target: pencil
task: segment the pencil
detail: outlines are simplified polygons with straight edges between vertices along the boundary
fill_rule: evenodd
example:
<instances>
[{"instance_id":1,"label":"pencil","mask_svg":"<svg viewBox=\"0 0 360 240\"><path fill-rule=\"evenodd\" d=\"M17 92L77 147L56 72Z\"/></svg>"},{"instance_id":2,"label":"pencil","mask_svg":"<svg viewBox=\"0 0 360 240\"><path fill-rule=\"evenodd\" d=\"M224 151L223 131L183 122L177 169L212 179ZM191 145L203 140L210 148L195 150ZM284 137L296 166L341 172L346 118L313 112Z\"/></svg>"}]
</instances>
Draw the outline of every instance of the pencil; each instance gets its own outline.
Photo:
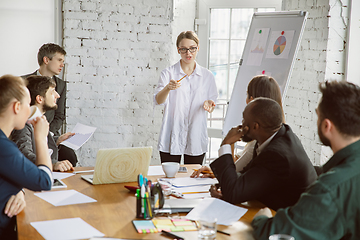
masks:
<instances>
[{"instance_id":1,"label":"pencil","mask_svg":"<svg viewBox=\"0 0 360 240\"><path fill-rule=\"evenodd\" d=\"M232 234L219 230L217 230L217 232L230 236Z\"/></svg>"},{"instance_id":2,"label":"pencil","mask_svg":"<svg viewBox=\"0 0 360 240\"><path fill-rule=\"evenodd\" d=\"M207 193L210 191L200 191L198 192L184 192L181 194L192 194L203 193Z\"/></svg>"},{"instance_id":3,"label":"pencil","mask_svg":"<svg viewBox=\"0 0 360 240\"><path fill-rule=\"evenodd\" d=\"M212 171L204 170L205 171L201 171L201 173L209 174L213 174L213 172ZM199 171L199 169L192 169L195 171Z\"/></svg>"},{"instance_id":4,"label":"pencil","mask_svg":"<svg viewBox=\"0 0 360 240\"><path fill-rule=\"evenodd\" d=\"M179 82L187 76L186 74L185 76L184 76L179 80L176 81Z\"/></svg>"}]
</instances>

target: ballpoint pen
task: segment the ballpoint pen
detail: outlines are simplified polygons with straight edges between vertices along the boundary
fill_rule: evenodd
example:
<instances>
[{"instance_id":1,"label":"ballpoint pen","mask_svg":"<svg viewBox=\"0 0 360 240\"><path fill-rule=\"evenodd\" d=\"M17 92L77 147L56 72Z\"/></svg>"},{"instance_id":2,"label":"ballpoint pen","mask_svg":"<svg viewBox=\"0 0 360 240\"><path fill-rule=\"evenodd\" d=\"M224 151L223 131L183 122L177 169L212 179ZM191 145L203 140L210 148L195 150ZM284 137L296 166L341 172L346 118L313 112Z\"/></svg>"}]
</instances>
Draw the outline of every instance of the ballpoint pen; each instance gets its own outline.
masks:
<instances>
[{"instance_id":1,"label":"ballpoint pen","mask_svg":"<svg viewBox=\"0 0 360 240\"><path fill-rule=\"evenodd\" d=\"M230 236L231 236L231 234L220 230L217 230L217 232Z\"/></svg>"}]
</instances>

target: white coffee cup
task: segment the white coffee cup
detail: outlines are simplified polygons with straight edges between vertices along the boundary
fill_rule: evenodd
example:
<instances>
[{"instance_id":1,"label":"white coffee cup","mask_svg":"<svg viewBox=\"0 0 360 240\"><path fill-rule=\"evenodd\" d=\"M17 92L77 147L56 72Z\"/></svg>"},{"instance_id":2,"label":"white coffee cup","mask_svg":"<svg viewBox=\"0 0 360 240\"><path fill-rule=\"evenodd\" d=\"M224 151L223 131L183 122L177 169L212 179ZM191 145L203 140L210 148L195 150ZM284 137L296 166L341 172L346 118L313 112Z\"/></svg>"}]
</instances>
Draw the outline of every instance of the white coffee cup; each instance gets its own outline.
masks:
<instances>
[{"instance_id":1,"label":"white coffee cup","mask_svg":"<svg viewBox=\"0 0 360 240\"><path fill-rule=\"evenodd\" d=\"M34 105L30 107L30 115L28 119L28 122L36 118L37 117L41 117L42 115L42 114L37 106Z\"/></svg>"},{"instance_id":2,"label":"white coffee cup","mask_svg":"<svg viewBox=\"0 0 360 240\"><path fill-rule=\"evenodd\" d=\"M175 176L179 169L180 165L179 163L175 162L164 162L163 164L162 162L162 167L164 172L165 172L166 177L171 178L175 177Z\"/></svg>"}]
</instances>

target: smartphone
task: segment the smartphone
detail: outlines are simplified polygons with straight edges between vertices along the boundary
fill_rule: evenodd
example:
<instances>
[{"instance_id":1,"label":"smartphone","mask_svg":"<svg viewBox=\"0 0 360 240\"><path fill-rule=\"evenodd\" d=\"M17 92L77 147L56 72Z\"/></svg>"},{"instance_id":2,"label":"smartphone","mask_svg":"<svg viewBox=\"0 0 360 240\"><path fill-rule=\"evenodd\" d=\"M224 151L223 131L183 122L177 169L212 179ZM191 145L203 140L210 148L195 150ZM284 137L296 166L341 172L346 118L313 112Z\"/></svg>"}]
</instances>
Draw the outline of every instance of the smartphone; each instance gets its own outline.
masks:
<instances>
[{"instance_id":1,"label":"smartphone","mask_svg":"<svg viewBox=\"0 0 360 240\"><path fill-rule=\"evenodd\" d=\"M61 188L67 188L67 185L63 183L60 179L54 179L53 186L52 184L52 189Z\"/></svg>"},{"instance_id":2,"label":"smartphone","mask_svg":"<svg viewBox=\"0 0 360 240\"><path fill-rule=\"evenodd\" d=\"M183 173L187 173L187 168L185 167L180 167L178 171L179 172Z\"/></svg>"}]
</instances>

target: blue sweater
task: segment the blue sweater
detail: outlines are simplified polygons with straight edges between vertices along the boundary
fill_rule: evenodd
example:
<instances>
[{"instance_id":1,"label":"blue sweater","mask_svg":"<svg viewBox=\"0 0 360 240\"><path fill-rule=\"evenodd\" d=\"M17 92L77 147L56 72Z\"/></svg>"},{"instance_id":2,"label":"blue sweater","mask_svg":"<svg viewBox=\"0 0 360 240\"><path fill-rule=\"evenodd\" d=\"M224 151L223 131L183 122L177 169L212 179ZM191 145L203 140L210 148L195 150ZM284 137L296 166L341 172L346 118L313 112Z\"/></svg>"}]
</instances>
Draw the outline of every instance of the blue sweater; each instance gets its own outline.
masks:
<instances>
[{"instance_id":1,"label":"blue sweater","mask_svg":"<svg viewBox=\"0 0 360 240\"><path fill-rule=\"evenodd\" d=\"M27 188L34 191L46 190L50 190L52 185L52 177L50 169L45 166L36 166L21 153L17 147L16 144L9 140L0 128L0 212L0 238L5 230L12 227L11 220L4 212L6 204L11 196L16 194L23 188Z\"/></svg>"}]
</instances>

